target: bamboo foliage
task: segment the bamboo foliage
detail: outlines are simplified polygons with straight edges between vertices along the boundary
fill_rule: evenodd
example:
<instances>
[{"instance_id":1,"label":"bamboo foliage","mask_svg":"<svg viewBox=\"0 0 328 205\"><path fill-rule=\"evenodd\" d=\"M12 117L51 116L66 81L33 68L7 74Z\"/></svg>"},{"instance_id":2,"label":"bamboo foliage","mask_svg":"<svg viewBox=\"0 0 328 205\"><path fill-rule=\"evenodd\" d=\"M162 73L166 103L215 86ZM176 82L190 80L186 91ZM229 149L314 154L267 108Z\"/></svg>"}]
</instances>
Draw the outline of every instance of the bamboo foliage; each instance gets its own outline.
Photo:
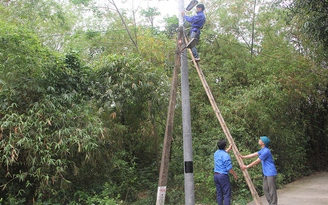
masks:
<instances>
[{"instance_id":1,"label":"bamboo foliage","mask_svg":"<svg viewBox=\"0 0 328 205\"><path fill-rule=\"evenodd\" d=\"M60 204L154 204L156 187L158 180L158 164L164 132L174 55L180 52L174 50L176 18L166 18L167 30L163 31L138 25L122 10L129 29L137 34L138 53L116 12L95 6L94 1L77 0L70 4L48 1L10 1L0 6L0 182L1 189L0 200L6 204L35 204L39 203ZM278 169L278 187L313 171L319 171L327 168L327 72L323 45L315 44L299 27L302 23L290 19L285 9L278 2L258 1L259 9L254 17L254 1L241 2L207 1L206 6L207 21L202 31L201 40L197 47L200 54L203 73L240 153L256 152L259 148L257 144L259 135L268 135L272 141L271 149ZM213 156L218 138L225 138L194 68L190 65L190 84L196 202L211 205L215 200L215 190L213 186ZM177 96L167 189L166 204L183 204L183 183L181 116L181 102L179 88ZM246 204L250 199L250 193L243 179L233 183L233 203ZM261 166L248 170L257 192L262 195ZM95 10L93 18L87 20L78 15ZM232 155L235 170L241 175L234 155ZM250 55L251 38L253 41L253 56Z\"/></svg>"}]
</instances>

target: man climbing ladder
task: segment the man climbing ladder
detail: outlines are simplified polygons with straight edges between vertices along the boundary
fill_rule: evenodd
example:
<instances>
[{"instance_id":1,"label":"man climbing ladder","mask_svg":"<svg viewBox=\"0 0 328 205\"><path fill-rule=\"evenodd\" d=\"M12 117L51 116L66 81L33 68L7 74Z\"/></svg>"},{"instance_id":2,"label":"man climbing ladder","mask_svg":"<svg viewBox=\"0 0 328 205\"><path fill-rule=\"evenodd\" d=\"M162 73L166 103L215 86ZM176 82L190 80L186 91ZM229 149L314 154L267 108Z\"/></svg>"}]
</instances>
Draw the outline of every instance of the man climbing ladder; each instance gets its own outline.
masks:
<instances>
[{"instance_id":1,"label":"man climbing ladder","mask_svg":"<svg viewBox=\"0 0 328 205\"><path fill-rule=\"evenodd\" d=\"M185 20L190 23L192 27L190 31L189 36L190 41L192 41L194 39L195 39L199 40L200 38L201 30L206 21L206 16L205 18L204 12L205 8L203 4L198 4L196 7L196 12L197 14L193 16L186 16L184 11L181 13ZM197 50L195 46L192 46L192 52L196 62L200 61L200 58Z\"/></svg>"}]
</instances>

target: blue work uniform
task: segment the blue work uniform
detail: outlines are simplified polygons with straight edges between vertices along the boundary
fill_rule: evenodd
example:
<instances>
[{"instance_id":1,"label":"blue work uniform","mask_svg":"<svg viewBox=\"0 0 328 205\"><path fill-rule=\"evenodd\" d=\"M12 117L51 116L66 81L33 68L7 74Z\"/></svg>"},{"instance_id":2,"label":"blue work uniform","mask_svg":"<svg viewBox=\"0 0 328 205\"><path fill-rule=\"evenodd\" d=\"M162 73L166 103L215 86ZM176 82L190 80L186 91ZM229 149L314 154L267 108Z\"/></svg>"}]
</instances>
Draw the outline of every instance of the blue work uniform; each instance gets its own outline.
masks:
<instances>
[{"instance_id":1,"label":"blue work uniform","mask_svg":"<svg viewBox=\"0 0 328 205\"><path fill-rule=\"evenodd\" d=\"M231 187L230 180L228 175L230 170L233 168L230 156L225 150L217 150L214 154L214 181L216 186L217 196L216 198L218 205L230 205L231 197Z\"/></svg>"},{"instance_id":2,"label":"blue work uniform","mask_svg":"<svg viewBox=\"0 0 328 205\"><path fill-rule=\"evenodd\" d=\"M264 174L263 181L263 188L265 196L270 205L277 205L278 197L277 198L276 183L276 178L277 172L272 155L270 150L266 147L265 147L258 151L259 159L261 160L262 166L263 176Z\"/></svg>"},{"instance_id":3,"label":"blue work uniform","mask_svg":"<svg viewBox=\"0 0 328 205\"><path fill-rule=\"evenodd\" d=\"M263 174L265 176L276 176L277 174L277 172L272 155L270 150L266 147L265 147L258 151L259 158L261 159Z\"/></svg>"},{"instance_id":4,"label":"blue work uniform","mask_svg":"<svg viewBox=\"0 0 328 205\"><path fill-rule=\"evenodd\" d=\"M194 38L199 39L200 39L200 29L202 28L206 21L206 18L203 12L204 11L200 11L196 13L198 14L194 16L184 16L184 18L187 22L191 23L191 28L192 26L189 37L190 40ZM198 52L195 46L194 48L193 46L192 51L193 54L196 59L199 58Z\"/></svg>"},{"instance_id":5,"label":"blue work uniform","mask_svg":"<svg viewBox=\"0 0 328 205\"><path fill-rule=\"evenodd\" d=\"M201 11L197 12L197 15L189 17L190 16L184 16L185 20L190 23L191 23L191 28L192 26L191 32L199 32L200 34L200 30L203 26L206 20L205 16L203 12L204 11Z\"/></svg>"}]
</instances>

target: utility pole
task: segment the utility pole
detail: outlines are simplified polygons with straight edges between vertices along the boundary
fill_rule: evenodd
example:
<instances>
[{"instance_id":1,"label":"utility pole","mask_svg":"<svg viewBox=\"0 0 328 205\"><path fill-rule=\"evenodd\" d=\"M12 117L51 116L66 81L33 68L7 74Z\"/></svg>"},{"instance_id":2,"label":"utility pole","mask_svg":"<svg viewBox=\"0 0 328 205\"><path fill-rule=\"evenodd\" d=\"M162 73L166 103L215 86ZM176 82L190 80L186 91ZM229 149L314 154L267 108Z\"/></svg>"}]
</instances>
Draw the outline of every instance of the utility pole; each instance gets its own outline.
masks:
<instances>
[{"instance_id":1,"label":"utility pole","mask_svg":"<svg viewBox=\"0 0 328 205\"><path fill-rule=\"evenodd\" d=\"M179 37L178 35L176 50L175 59L175 63L172 80L171 87L169 105L167 116L166 126L164 140L162 155L160 170L158 186L157 195L156 205L164 205L166 193L167 180L168 178L169 161L171 145L173 132L174 111L176 103L177 90L178 82L178 75L181 64L181 48L182 44L181 44L183 37L183 31L180 27Z\"/></svg>"},{"instance_id":2,"label":"utility pole","mask_svg":"<svg viewBox=\"0 0 328 205\"><path fill-rule=\"evenodd\" d=\"M189 82L188 65L186 49L184 49L181 55L181 85L182 107L182 114L183 136L183 143L184 165L184 179L185 201L185 205L195 205L194 183L193 164L192 141L191 123L190 110L190 103ZM184 30L183 23L183 18L181 14L184 10L184 0L178 0L179 18L179 27ZM183 47L186 47L187 43L183 37L182 43L183 41Z\"/></svg>"},{"instance_id":3,"label":"utility pole","mask_svg":"<svg viewBox=\"0 0 328 205\"><path fill-rule=\"evenodd\" d=\"M186 50L184 50L181 57L181 85L182 107L182 114L183 136L183 143L184 165L184 175L185 201L185 205L195 205L194 184L193 164L192 141L191 123L190 110L190 101L189 84L188 77L189 79L188 70L188 64L186 55ZM186 42L183 43L186 45Z\"/></svg>"},{"instance_id":4,"label":"utility pole","mask_svg":"<svg viewBox=\"0 0 328 205\"><path fill-rule=\"evenodd\" d=\"M177 42L177 47L175 61L175 66L172 81L168 113L167 117L166 126L160 171L159 181L156 204L157 205L164 205L165 201L166 189L168 174L170 150L172 139L173 124L174 114L174 109L176 101L177 83L178 69L181 65L181 84L182 106L182 110L183 138L184 162L185 193L185 205L195 205L194 186L193 166L192 143L191 126L190 107L190 103L188 67L186 48L187 43L184 38L183 18L181 14L184 10L184 0L179 0L178 2L179 34Z\"/></svg>"}]
</instances>

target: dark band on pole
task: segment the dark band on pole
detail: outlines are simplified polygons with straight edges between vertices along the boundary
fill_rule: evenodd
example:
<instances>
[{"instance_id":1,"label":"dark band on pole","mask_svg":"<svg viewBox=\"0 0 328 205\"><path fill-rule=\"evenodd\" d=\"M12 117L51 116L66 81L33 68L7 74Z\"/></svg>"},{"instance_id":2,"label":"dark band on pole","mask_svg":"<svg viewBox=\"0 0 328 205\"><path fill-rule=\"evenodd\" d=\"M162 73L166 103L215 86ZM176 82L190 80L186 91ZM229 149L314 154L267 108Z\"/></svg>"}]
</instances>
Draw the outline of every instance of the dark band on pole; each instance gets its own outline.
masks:
<instances>
[{"instance_id":1,"label":"dark band on pole","mask_svg":"<svg viewBox=\"0 0 328 205\"><path fill-rule=\"evenodd\" d=\"M193 161L185 161L185 173L193 173Z\"/></svg>"}]
</instances>

